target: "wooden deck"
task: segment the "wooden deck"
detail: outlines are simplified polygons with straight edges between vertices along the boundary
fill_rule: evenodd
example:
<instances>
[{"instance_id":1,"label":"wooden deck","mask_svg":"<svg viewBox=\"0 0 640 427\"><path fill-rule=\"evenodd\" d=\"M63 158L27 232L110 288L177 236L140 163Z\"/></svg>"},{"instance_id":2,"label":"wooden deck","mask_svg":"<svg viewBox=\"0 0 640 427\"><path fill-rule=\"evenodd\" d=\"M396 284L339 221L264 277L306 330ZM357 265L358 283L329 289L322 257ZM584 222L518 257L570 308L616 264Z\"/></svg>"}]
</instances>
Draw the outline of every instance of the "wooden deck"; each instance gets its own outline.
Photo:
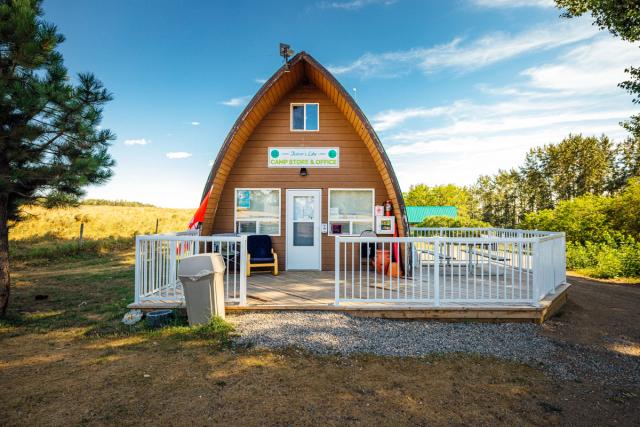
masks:
<instances>
[{"instance_id":1,"label":"wooden deck","mask_svg":"<svg viewBox=\"0 0 640 427\"><path fill-rule=\"evenodd\" d=\"M262 273L257 273L247 278L247 301L250 306L271 306L275 305L294 306L323 305L330 305L334 303L335 276L333 271L312 272L308 271L285 271L278 276Z\"/></svg>"},{"instance_id":2,"label":"wooden deck","mask_svg":"<svg viewBox=\"0 0 640 427\"><path fill-rule=\"evenodd\" d=\"M545 298L539 307L501 303L488 304L466 303L463 308L459 304L453 305L442 304L436 307L428 303L342 303L338 306L334 305L334 272L286 271L277 276L266 273L256 273L247 279L247 306L227 305L226 310L231 312L273 310L326 311L338 311L370 317L428 319L459 320L470 319L490 321L525 321L542 322L555 313L566 301L568 284L562 285L556 293ZM131 304L130 308L150 309L183 307L184 301L167 299Z\"/></svg>"}]
</instances>

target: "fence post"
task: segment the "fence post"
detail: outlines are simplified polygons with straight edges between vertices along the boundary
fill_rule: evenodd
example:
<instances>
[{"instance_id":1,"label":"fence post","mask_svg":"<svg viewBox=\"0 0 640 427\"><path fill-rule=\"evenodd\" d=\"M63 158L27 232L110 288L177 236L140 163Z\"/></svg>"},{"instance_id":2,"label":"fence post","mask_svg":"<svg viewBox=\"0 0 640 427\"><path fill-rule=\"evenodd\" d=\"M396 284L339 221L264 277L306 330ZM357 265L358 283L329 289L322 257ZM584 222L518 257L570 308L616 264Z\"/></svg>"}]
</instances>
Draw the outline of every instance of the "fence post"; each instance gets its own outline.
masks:
<instances>
[{"instance_id":1,"label":"fence post","mask_svg":"<svg viewBox=\"0 0 640 427\"><path fill-rule=\"evenodd\" d=\"M241 236L240 261L240 297L239 306L247 306L247 281L246 270L247 264L246 260L247 252L247 235Z\"/></svg>"},{"instance_id":2,"label":"fence post","mask_svg":"<svg viewBox=\"0 0 640 427\"><path fill-rule=\"evenodd\" d=\"M80 249L83 245L83 238L84 228L84 224L83 221L80 225L79 242L78 242Z\"/></svg>"},{"instance_id":3,"label":"fence post","mask_svg":"<svg viewBox=\"0 0 640 427\"><path fill-rule=\"evenodd\" d=\"M434 245L434 306L440 306L440 291L439 286L440 264L440 241L436 237Z\"/></svg>"},{"instance_id":4,"label":"fence post","mask_svg":"<svg viewBox=\"0 0 640 427\"><path fill-rule=\"evenodd\" d=\"M340 237L336 236L334 239L335 245L334 253L335 259L334 263L335 275L335 288L334 303L337 307L340 303L340 293L339 289L340 285Z\"/></svg>"}]
</instances>

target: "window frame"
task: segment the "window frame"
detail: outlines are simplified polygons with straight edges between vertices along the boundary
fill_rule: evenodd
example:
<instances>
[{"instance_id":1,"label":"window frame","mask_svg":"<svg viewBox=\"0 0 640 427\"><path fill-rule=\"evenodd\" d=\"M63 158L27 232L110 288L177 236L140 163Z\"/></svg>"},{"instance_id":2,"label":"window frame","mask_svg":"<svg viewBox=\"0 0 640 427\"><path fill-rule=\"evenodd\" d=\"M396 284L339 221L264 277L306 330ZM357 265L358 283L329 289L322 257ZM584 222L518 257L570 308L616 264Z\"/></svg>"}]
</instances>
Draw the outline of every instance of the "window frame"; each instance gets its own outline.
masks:
<instances>
[{"instance_id":1,"label":"window frame","mask_svg":"<svg viewBox=\"0 0 640 427\"><path fill-rule=\"evenodd\" d=\"M317 102L291 102L290 105L290 132L320 132L320 104ZM316 105L318 113L317 122L317 129L311 130L306 129L307 123L307 105ZM294 129L293 126L294 121L293 120L293 110L294 106L303 106L303 123L304 129Z\"/></svg>"},{"instance_id":2,"label":"window frame","mask_svg":"<svg viewBox=\"0 0 640 427\"><path fill-rule=\"evenodd\" d=\"M237 208L238 210L237 201L238 201L237 194L238 191L278 191L278 234L267 234L268 236L275 237L281 236L282 232L282 194L281 188L271 188L249 187L236 187L234 190L234 221L233 223L235 235L257 235L262 234L261 229L260 220L244 219L238 219L237 214ZM238 227L238 222L256 222L256 233L240 233Z\"/></svg>"},{"instance_id":3,"label":"window frame","mask_svg":"<svg viewBox=\"0 0 640 427\"><path fill-rule=\"evenodd\" d=\"M353 233L353 223L364 223L368 221L357 219L347 219L339 220L341 219L332 220L331 215L331 195L333 191L370 191L372 204L371 211L371 219L372 231L375 231L375 188L328 188L327 195L327 220L328 236L360 236ZM349 233L333 234L331 226L332 222L349 222Z\"/></svg>"}]
</instances>

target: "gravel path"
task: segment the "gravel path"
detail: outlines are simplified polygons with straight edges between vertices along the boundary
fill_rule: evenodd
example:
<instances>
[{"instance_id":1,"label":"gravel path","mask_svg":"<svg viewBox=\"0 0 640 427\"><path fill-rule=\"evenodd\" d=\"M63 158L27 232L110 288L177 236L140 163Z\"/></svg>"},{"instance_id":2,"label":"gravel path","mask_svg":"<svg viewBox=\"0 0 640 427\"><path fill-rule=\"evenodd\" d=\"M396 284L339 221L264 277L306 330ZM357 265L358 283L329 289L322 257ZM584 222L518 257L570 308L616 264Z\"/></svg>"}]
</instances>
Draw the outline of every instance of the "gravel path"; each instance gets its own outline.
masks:
<instances>
[{"instance_id":1,"label":"gravel path","mask_svg":"<svg viewBox=\"0 0 640 427\"><path fill-rule=\"evenodd\" d=\"M570 345L555 341L542 335L539 325L527 323L457 323L389 320L353 317L344 313L328 312L288 312L249 312L228 317L239 334L235 339L236 344L271 349L292 347L301 348L316 354L332 354L347 355L363 353L385 356L412 357L448 353L468 353L494 357L544 367L563 379L587 379L616 384L640 384L640 365L636 358L619 357L584 346Z\"/></svg>"}]
</instances>

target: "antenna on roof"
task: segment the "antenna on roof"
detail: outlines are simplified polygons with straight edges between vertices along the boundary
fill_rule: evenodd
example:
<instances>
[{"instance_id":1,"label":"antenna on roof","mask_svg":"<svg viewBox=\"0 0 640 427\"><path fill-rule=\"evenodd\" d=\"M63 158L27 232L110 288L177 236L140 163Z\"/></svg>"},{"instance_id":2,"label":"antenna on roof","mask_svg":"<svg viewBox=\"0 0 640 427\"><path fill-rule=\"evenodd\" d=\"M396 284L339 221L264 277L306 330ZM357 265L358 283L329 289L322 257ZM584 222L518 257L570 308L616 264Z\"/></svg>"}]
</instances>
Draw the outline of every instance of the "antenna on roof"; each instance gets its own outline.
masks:
<instances>
[{"instance_id":1,"label":"antenna on roof","mask_svg":"<svg viewBox=\"0 0 640 427\"><path fill-rule=\"evenodd\" d=\"M288 61L290 56L293 56L295 52L290 48L290 45L284 43L280 43L279 46L279 50L280 54L284 59L284 70L285 72L289 72L289 65Z\"/></svg>"}]
</instances>

